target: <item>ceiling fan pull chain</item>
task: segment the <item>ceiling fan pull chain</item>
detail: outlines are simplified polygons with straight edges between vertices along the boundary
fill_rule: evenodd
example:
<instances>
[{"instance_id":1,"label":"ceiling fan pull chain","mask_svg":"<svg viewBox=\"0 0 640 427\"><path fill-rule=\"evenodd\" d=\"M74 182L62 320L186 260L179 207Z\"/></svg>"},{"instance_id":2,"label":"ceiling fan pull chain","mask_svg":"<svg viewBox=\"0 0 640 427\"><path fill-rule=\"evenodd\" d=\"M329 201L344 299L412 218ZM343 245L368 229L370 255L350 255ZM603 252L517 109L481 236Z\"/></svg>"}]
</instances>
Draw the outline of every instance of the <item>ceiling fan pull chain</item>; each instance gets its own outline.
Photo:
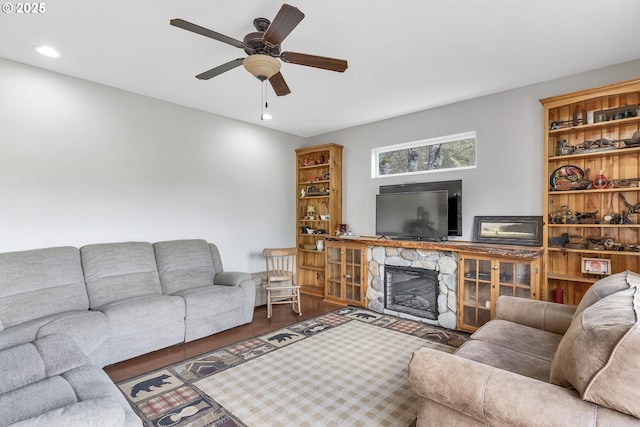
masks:
<instances>
[{"instance_id":1,"label":"ceiling fan pull chain","mask_svg":"<svg viewBox=\"0 0 640 427\"><path fill-rule=\"evenodd\" d=\"M269 120L271 119L271 115L267 112L265 112L268 107L268 90L266 84L266 79L261 82L261 116L261 120Z\"/></svg>"},{"instance_id":2,"label":"ceiling fan pull chain","mask_svg":"<svg viewBox=\"0 0 640 427\"><path fill-rule=\"evenodd\" d=\"M261 86L261 117L260 115L261 120L264 120L264 108L265 104L264 95L264 87L265 85L264 80L260 82Z\"/></svg>"}]
</instances>

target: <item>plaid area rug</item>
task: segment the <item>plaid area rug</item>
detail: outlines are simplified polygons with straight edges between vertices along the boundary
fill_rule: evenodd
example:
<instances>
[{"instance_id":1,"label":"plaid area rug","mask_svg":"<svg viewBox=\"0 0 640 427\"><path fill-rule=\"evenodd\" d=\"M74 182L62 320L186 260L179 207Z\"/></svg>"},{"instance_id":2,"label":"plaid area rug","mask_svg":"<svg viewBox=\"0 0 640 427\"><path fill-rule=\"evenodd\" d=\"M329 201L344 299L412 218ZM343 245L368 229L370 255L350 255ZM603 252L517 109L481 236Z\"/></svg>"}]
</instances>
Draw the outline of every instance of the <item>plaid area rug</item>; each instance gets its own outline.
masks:
<instances>
[{"instance_id":1,"label":"plaid area rug","mask_svg":"<svg viewBox=\"0 0 640 427\"><path fill-rule=\"evenodd\" d=\"M414 420L417 412L417 398L410 389L407 378L407 368L412 352L425 345L444 351L452 352L466 340L466 335L418 322L354 307L347 307L261 336L255 337L157 371L122 382L118 386L147 426L214 426L218 427L295 425L300 426L407 426Z\"/></svg>"}]
</instances>

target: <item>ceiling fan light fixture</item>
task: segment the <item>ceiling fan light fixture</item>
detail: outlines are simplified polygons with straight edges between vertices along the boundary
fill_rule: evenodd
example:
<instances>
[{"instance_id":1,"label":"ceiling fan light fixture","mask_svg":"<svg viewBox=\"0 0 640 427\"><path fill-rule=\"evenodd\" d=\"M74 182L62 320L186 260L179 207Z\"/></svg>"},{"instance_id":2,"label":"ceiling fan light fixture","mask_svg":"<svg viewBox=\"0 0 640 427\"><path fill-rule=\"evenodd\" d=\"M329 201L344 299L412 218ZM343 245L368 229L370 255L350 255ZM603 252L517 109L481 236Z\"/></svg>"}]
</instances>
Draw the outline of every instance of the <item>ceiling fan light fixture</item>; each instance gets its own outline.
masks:
<instances>
[{"instance_id":1,"label":"ceiling fan light fixture","mask_svg":"<svg viewBox=\"0 0 640 427\"><path fill-rule=\"evenodd\" d=\"M243 61L243 65L247 71L257 78L262 81L269 79L280 71L281 64L278 60L271 56L263 54L256 54L246 57Z\"/></svg>"}]
</instances>

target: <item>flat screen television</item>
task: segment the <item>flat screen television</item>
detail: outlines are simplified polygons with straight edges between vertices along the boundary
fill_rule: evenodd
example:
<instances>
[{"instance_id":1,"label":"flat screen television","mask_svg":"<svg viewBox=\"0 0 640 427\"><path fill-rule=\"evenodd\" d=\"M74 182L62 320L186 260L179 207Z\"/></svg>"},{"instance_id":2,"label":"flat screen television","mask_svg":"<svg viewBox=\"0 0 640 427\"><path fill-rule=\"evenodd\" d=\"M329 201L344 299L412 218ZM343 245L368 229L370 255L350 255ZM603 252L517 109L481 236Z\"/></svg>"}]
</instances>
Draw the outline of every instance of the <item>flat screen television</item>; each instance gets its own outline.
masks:
<instances>
[{"instance_id":1,"label":"flat screen television","mask_svg":"<svg viewBox=\"0 0 640 427\"><path fill-rule=\"evenodd\" d=\"M385 193L376 195L376 235L401 239L426 240L446 240L448 235L448 191L444 190L431 191L400 193Z\"/></svg>"},{"instance_id":2,"label":"flat screen television","mask_svg":"<svg viewBox=\"0 0 640 427\"><path fill-rule=\"evenodd\" d=\"M425 182L417 183L410 183L394 185L379 186L379 194L388 193L400 193L429 191L448 190L448 236L462 236L462 180L450 180L448 181Z\"/></svg>"}]
</instances>

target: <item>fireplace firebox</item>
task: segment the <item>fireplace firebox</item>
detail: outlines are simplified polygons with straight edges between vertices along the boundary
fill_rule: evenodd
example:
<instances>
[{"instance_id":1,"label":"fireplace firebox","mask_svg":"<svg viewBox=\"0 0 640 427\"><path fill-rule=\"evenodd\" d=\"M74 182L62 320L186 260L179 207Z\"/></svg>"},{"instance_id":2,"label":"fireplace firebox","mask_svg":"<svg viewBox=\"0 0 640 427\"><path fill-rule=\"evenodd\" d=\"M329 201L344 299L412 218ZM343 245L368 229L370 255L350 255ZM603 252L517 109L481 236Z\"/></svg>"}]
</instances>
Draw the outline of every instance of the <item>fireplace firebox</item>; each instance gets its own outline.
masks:
<instances>
[{"instance_id":1,"label":"fireplace firebox","mask_svg":"<svg viewBox=\"0 0 640 427\"><path fill-rule=\"evenodd\" d=\"M437 304L438 288L438 272L434 270L408 267L385 265L384 292L384 304L385 308L391 310L408 314L418 317L434 320L438 320L438 308Z\"/></svg>"}]
</instances>

